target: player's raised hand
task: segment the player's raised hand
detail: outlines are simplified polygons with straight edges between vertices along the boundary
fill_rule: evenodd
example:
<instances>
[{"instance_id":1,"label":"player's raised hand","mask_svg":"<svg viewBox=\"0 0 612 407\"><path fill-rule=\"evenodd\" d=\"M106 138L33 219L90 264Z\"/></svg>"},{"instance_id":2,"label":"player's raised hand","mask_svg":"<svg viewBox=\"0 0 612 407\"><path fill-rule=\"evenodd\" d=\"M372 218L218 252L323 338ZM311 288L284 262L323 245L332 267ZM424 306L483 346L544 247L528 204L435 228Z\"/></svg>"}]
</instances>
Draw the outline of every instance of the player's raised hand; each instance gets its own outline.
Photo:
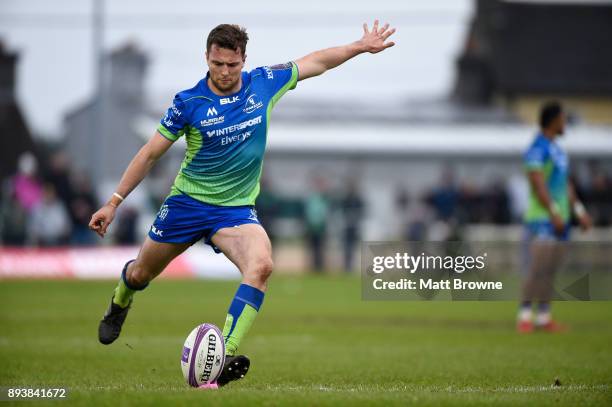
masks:
<instances>
[{"instance_id":1,"label":"player's raised hand","mask_svg":"<svg viewBox=\"0 0 612 407\"><path fill-rule=\"evenodd\" d=\"M383 26L379 28L379 20L375 20L371 32L368 28L367 22L363 24L363 29L364 33L362 38L359 41L364 48L364 51L375 54L395 45L395 43L391 41L387 41L388 38L395 33L396 29L394 28L389 28L389 24L387 23Z\"/></svg>"},{"instance_id":2,"label":"player's raised hand","mask_svg":"<svg viewBox=\"0 0 612 407\"><path fill-rule=\"evenodd\" d=\"M108 204L107 204L94 213L89 223L89 228L97 233L102 239L106 233L108 227L114 219L116 208Z\"/></svg>"}]
</instances>

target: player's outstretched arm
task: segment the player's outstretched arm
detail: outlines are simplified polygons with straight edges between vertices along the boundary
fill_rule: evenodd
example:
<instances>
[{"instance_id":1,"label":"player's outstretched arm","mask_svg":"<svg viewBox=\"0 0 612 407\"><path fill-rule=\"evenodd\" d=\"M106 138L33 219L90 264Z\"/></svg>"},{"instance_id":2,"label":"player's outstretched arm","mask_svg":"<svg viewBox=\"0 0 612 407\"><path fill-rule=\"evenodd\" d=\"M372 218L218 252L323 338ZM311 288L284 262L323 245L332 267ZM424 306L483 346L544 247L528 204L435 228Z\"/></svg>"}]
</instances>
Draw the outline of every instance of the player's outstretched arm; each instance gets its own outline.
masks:
<instances>
[{"instance_id":1,"label":"player's outstretched arm","mask_svg":"<svg viewBox=\"0 0 612 407\"><path fill-rule=\"evenodd\" d=\"M350 44L316 51L305 56L295 61L298 67L299 73L298 81L320 75L326 71L340 65L350 59L362 53L370 53L375 54L395 45L395 43L386 40L396 31L394 27L390 29L388 23L379 29L379 21L375 19L371 32L368 28L368 24L364 23L363 28L364 33L361 39Z\"/></svg>"},{"instance_id":2,"label":"player's outstretched arm","mask_svg":"<svg viewBox=\"0 0 612 407\"><path fill-rule=\"evenodd\" d=\"M142 147L134 157L123 174L118 186L116 190L116 194L101 208L97 212L93 214L89 224L89 228L95 231L100 237L104 237L108 227L114 219L116 209L122 201L144 178L156 162L171 146L172 142L163 136L157 131L154 136Z\"/></svg>"}]
</instances>

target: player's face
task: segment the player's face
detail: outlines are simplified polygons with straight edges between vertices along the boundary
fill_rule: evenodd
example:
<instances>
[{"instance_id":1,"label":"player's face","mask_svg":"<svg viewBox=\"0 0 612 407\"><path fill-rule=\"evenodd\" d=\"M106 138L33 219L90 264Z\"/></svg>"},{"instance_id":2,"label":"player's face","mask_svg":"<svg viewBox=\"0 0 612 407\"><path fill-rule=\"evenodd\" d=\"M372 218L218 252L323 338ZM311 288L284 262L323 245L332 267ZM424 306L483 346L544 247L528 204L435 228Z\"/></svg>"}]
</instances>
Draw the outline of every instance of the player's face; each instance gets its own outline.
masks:
<instances>
[{"instance_id":1,"label":"player's face","mask_svg":"<svg viewBox=\"0 0 612 407\"><path fill-rule=\"evenodd\" d=\"M243 52L239 49L235 51L230 49L220 47L213 43L210 50L206 55L207 61L209 67L210 79L215 88L221 92L226 93L232 93L239 90L240 82L241 74L244 64L246 56L241 53Z\"/></svg>"},{"instance_id":2,"label":"player's face","mask_svg":"<svg viewBox=\"0 0 612 407\"><path fill-rule=\"evenodd\" d=\"M563 135L565 131L566 117L565 113L562 112L557 119L557 132L559 135Z\"/></svg>"}]
</instances>

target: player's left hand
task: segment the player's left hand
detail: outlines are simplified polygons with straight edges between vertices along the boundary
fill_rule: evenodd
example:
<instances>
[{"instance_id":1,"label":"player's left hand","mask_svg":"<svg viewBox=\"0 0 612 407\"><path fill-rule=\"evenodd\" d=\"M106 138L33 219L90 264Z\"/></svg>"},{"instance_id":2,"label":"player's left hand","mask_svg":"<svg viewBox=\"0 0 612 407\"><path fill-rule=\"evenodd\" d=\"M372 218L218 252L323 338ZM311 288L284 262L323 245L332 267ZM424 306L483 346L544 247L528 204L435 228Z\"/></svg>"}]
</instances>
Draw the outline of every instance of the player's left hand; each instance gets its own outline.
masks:
<instances>
[{"instance_id":1,"label":"player's left hand","mask_svg":"<svg viewBox=\"0 0 612 407\"><path fill-rule=\"evenodd\" d=\"M93 214L88 226L92 230L96 232L99 236L103 238L106 233L109 226L112 222L115 216L116 207L111 206L110 204L106 204L95 213Z\"/></svg>"},{"instance_id":2,"label":"player's left hand","mask_svg":"<svg viewBox=\"0 0 612 407\"><path fill-rule=\"evenodd\" d=\"M592 228L592 220L588 213L587 214L586 212L579 217L578 216L578 221L582 231L586 232L587 231Z\"/></svg>"},{"instance_id":3,"label":"player's left hand","mask_svg":"<svg viewBox=\"0 0 612 407\"><path fill-rule=\"evenodd\" d=\"M371 32L368 28L367 22L363 24L363 28L364 32L363 36L359 41L365 52L375 54L395 45L395 42L387 42L387 40L391 35L395 33L396 29L394 28L389 29L389 25L387 22L383 27L379 28L379 20L375 20Z\"/></svg>"}]
</instances>

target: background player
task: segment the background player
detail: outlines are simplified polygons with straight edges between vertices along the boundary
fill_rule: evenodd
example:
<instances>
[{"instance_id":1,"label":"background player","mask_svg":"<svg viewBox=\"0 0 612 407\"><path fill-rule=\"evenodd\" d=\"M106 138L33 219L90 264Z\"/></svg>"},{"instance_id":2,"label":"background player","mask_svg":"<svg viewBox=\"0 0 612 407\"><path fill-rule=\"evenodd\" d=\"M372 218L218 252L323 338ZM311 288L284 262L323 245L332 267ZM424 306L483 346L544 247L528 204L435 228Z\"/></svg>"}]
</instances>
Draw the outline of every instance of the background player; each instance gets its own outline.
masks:
<instances>
[{"instance_id":1,"label":"background player","mask_svg":"<svg viewBox=\"0 0 612 407\"><path fill-rule=\"evenodd\" d=\"M541 129L524 155L524 162L530 187L529 204L525 217L527 240L527 273L523 288L523 294L517 321L517 330L522 333L532 332L536 328L552 332L565 328L551 318L550 304L552 294L554 274L559 267L565 250L565 243L569 237L571 214L572 208L583 230L588 230L591 226L591 220L584 207L577 199L573 186L568 178L569 166L568 156L556 141L565 131L566 118L561 104L557 102L549 102L542 107L540 114L540 123ZM532 307L534 301L538 303L534 326Z\"/></svg>"},{"instance_id":2,"label":"background player","mask_svg":"<svg viewBox=\"0 0 612 407\"><path fill-rule=\"evenodd\" d=\"M267 130L271 109L288 90L293 89L298 81L319 75L362 53L377 53L395 44L386 40L396 31L387 24L380 28L376 19L371 30L364 23L362 39L350 44L317 51L287 64L258 68L250 72L243 72L246 56L247 32L239 26L223 24L213 29L207 38L206 57L209 73L192 88L178 93L154 136L133 158L123 175L115 192L108 202L92 216L90 227L103 237L114 218L117 207L142 180L155 163L179 137L185 136L187 143L186 154L169 196L162 206L136 259L126 263L108 309L99 327L99 341L109 345L118 337L136 291L142 290L177 256L200 239L226 255L241 271L242 281L230 305L223 332L225 337L228 359L218 382L220 386L245 375L251 362L244 356L234 354L252 324L262 303L272 269L271 244L254 211L255 200L258 194Z\"/></svg>"}]
</instances>

